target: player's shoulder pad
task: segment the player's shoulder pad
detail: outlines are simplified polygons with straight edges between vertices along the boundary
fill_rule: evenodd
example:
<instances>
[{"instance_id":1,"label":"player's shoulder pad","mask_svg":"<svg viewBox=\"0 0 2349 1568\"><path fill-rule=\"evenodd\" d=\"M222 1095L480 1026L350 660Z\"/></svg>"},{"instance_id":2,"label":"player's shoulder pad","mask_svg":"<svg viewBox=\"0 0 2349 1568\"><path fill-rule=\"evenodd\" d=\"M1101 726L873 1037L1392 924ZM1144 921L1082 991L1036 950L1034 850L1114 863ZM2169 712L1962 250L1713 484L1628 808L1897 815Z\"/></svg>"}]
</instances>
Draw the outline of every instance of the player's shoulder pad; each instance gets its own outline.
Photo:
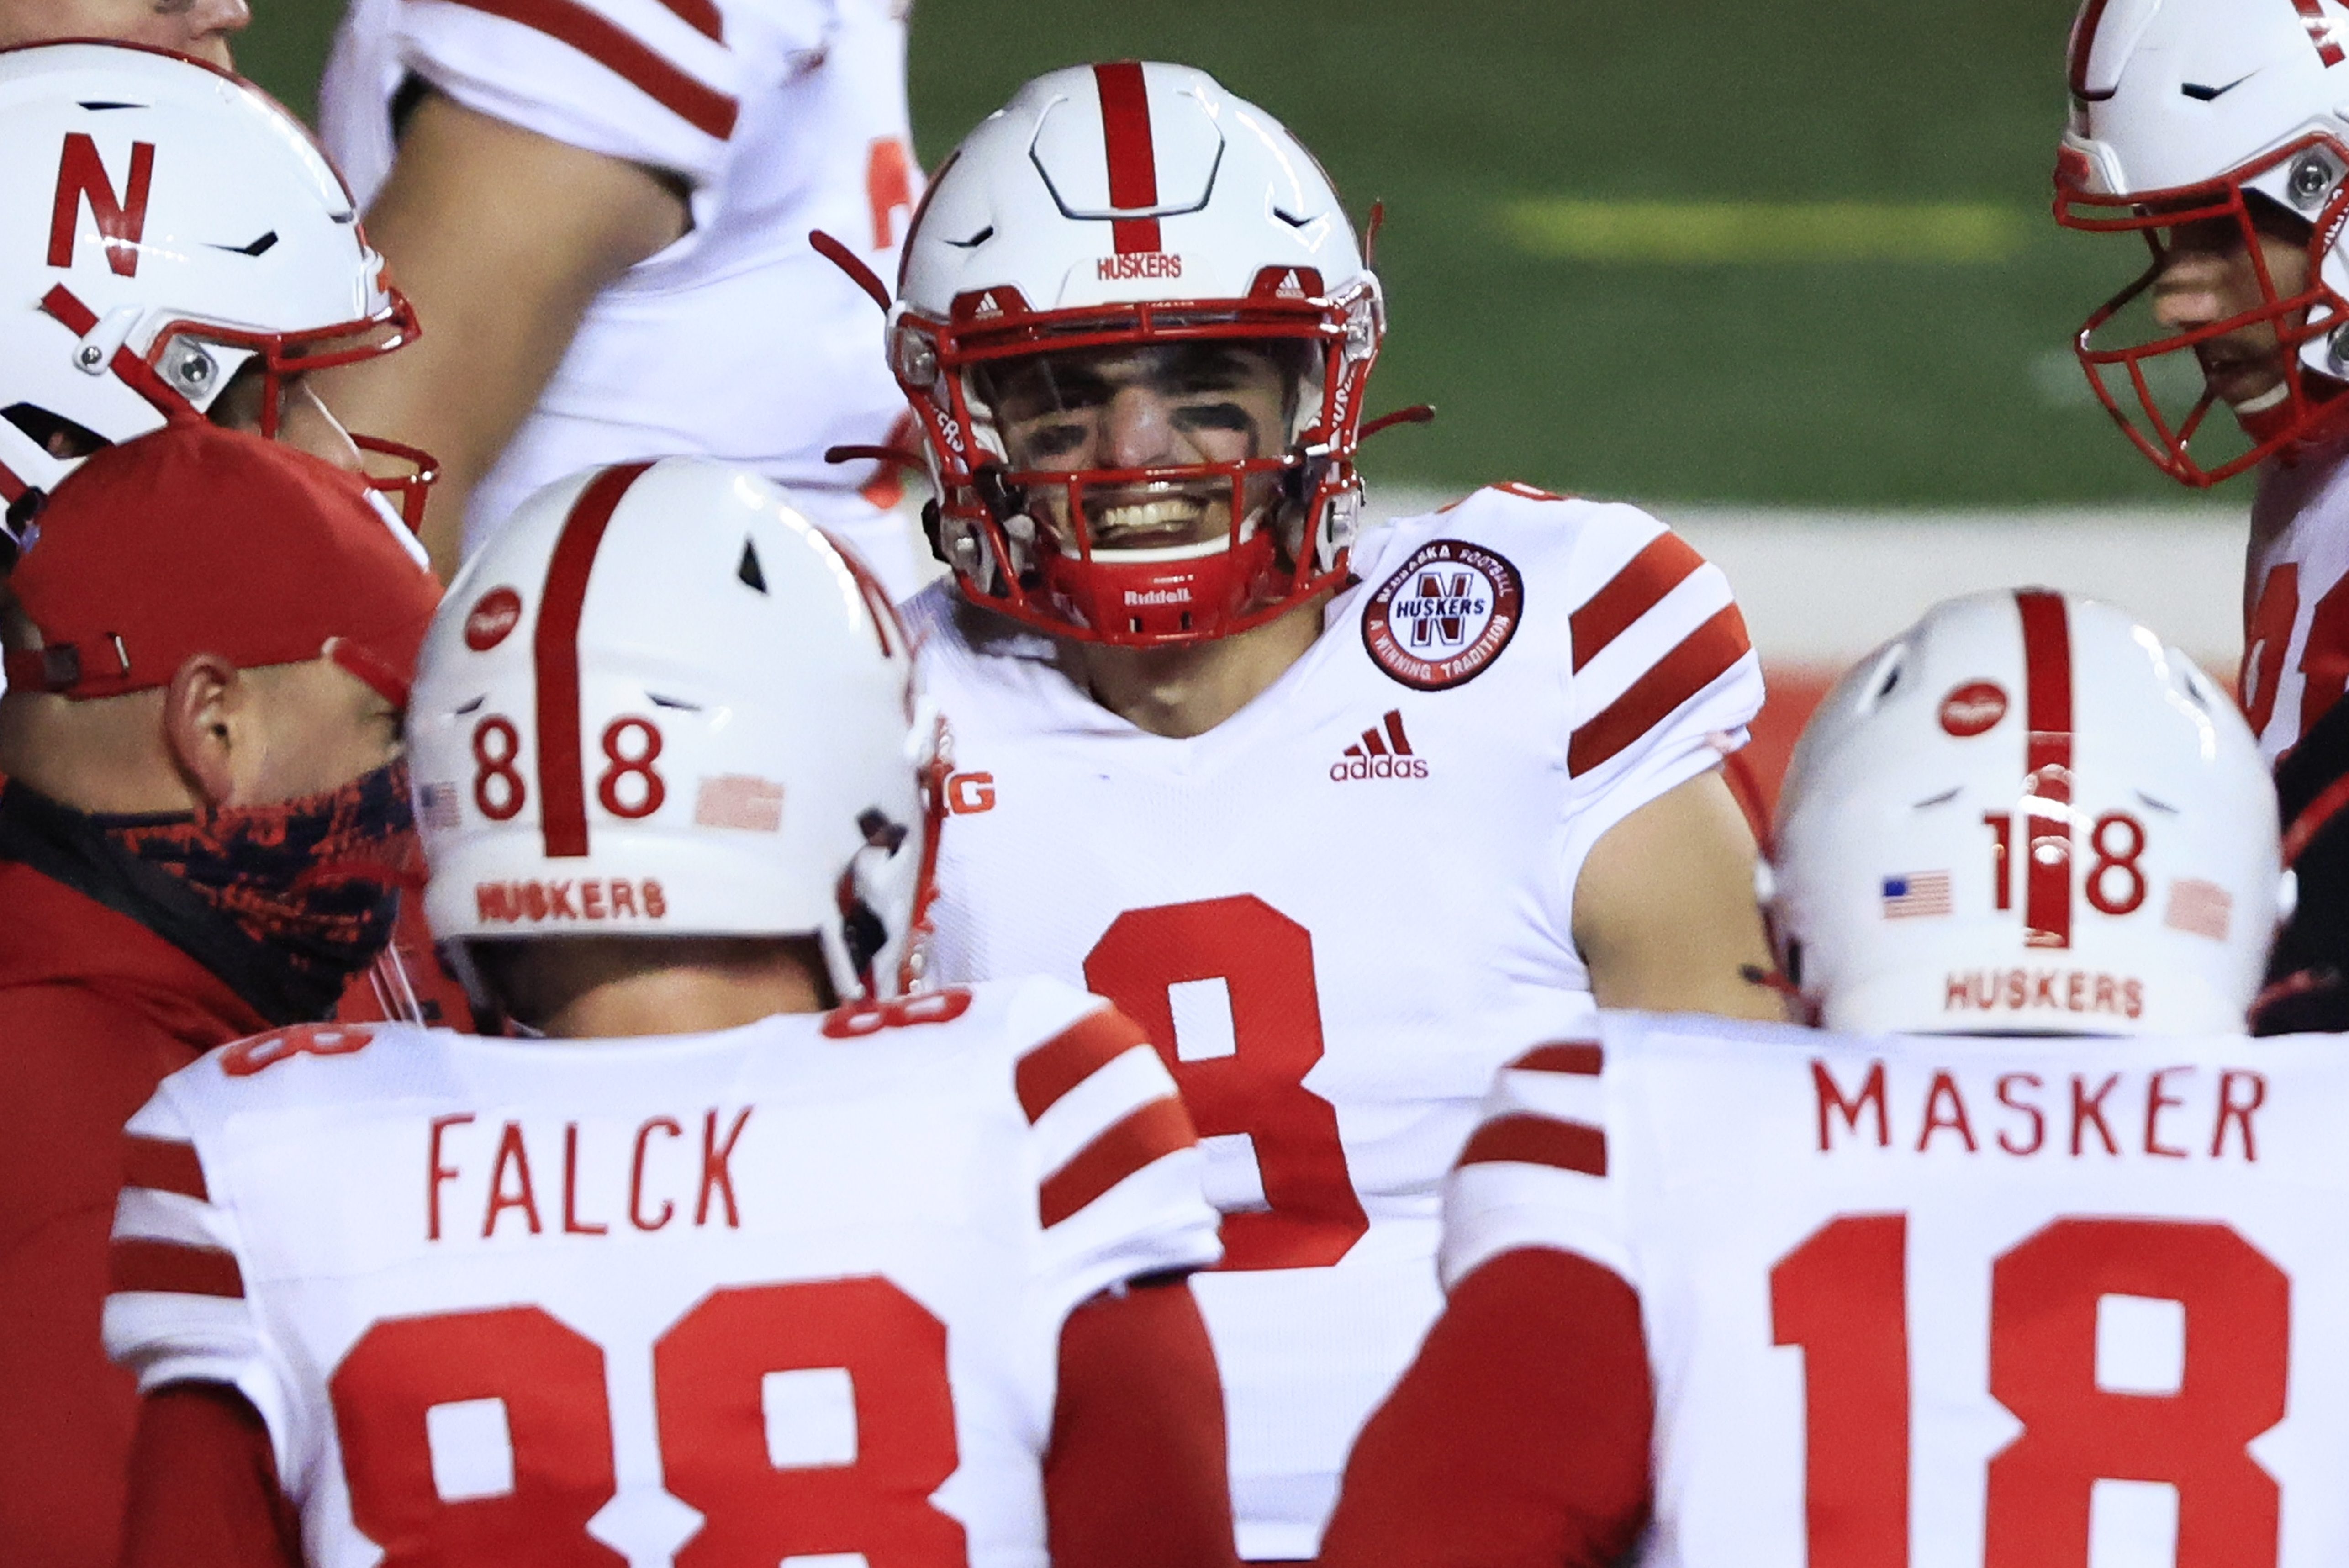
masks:
<instances>
[{"instance_id":1,"label":"player's shoulder pad","mask_svg":"<svg viewBox=\"0 0 2349 1568\"><path fill-rule=\"evenodd\" d=\"M897 610L913 642L916 660L933 678L994 659L1046 665L1054 663L1056 652L1050 638L968 602L957 589L952 576L938 578L900 603Z\"/></svg>"},{"instance_id":2,"label":"player's shoulder pad","mask_svg":"<svg viewBox=\"0 0 2349 1568\"><path fill-rule=\"evenodd\" d=\"M1669 531L1664 523L1636 505L1553 493L1513 480L1484 487L1436 511L1399 519L1366 535L1357 549L1357 573L1368 580L1378 573L1402 570L1410 557L1432 541L1458 540L1498 552L1524 572L1546 575L1565 570L1579 549L1594 542L1620 538L1633 549Z\"/></svg>"},{"instance_id":3,"label":"player's shoulder pad","mask_svg":"<svg viewBox=\"0 0 2349 1568\"><path fill-rule=\"evenodd\" d=\"M249 1105L278 1098L307 1098L324 1093L339 1098L364 1091L361 1087L414 1065L437 1037L456 1038L448 1031L399 1023L347 1024L327 1022L293 1026L250 1037L217 1048L178 1075L191 1089Z\"/></svg>"}]
</instances>

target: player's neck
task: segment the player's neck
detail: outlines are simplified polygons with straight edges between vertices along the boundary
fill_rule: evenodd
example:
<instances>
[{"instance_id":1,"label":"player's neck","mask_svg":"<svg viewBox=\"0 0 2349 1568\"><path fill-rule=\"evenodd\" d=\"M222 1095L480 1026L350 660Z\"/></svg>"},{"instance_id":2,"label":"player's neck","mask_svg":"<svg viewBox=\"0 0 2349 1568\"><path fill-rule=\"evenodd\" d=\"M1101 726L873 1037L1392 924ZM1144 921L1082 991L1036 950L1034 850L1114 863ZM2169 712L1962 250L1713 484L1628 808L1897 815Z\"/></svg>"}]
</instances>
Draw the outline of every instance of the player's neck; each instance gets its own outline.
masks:
<instances>
[{"instance_id":1,"label":"player's neck","mask_svg":"<svg viewBox=\"0 0 2349 1568\"><path fill-rule=\"evenodd\" d=\"M740 1026L779 1013L817 1013L830 1007L829 985L813 943L793 939L574 939L560 950L530 954L531 965L504 982L519 1016L537 1018L540 1030L549 1037L616 1039L715 1032Z\"/></svg>"},{"instance_id":2,"label":"player's neck","mask_svg":"<svg viewBox=\"0 0 2349 1568\"><path fill-rule=\"evenodd\" d=\"M1167 738L1186 738L1205 733L1232 717L1280 677L1319 638L1329 592L1302 603L1273 621L1247 632L1203 643L1160 648L1131 648L1071 642L1062 644L1067 668L1098 703L1144 731Z\"/></svg>"}]
</instances>

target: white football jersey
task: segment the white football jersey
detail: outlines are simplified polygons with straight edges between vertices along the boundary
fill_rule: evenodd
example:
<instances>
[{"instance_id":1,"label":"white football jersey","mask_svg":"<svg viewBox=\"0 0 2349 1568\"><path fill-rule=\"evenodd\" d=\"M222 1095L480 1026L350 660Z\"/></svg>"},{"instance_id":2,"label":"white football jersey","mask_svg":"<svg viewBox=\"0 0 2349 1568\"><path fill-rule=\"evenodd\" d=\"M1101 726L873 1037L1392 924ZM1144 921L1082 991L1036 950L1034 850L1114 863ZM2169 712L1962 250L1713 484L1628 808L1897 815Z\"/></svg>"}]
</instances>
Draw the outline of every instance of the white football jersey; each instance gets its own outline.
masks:
<instances>
[{"instance_id":1,"label":"white football jersey","mask_svg":"<svg viewBox=\"0 0 2349 1568\"><path fill-rule=\"evenodd\" d=\"M882 313L808 238L821 229L856 250L883 279L890 278L922 184L912 150L905 73L908 0L351 0L321 90L324 139L365 206L384 182L395 152L394 114L411 78L478 112L580 148L671 174L688 188L693 230L595 299L538 406L471 500L468 545L543 484L594 464L699 454L748 466L793 489L811 519L848 537L895 594L912 591L915 562L903 520L858 495L874 467L824 463L829 446L883 443L905 406L881 354Z\"/></svg>"},{"instance_id":2,"label":"white football jersey","mask_svg":"<svg viewBox=\"0 0 2349 1568\"><path fill-rule=\"evenodd\" d=\"M2341 441L2290 461L2271 459L2261 467L2253 508L2244 594L2245 649L2237 695L2271 765L2298 743L2349 685L2349 441Z\"/></svg>"},{"instance_id":3,"label":"white football jersey","mask_svg":"<svg viewBox=\"0 0 2349 1568\"><path fill-rule=\"evenodd\" d=\"M225 1047L169 1079L131 1122L105 1326L109 1350L150 1389L181 1379L233 1383L264 1416L316 1568L400 1562L554 1560L634 1564L886 1558L1042 1568L1046 1559L1040 1465L1053 1423L1059 1332L1072 1306L1127 1279L1211 1263L1218 1253L1192 1135L1163 1067L1130 1023L1056 982L1022 981L821 1016L781 1016L727 1033L628 1042L488 1040L400 1026L296 1028Z\"/></svg>"},{"instance_id":4,"label":"white football jersey","mask_svg":"<svg viewBox=\"0 0 2349 1568\"><path fill-rule=\"evenodd\" d=\"M1366 535L1316 645L1253 704L1204 736L1182 740L1146 734L1094 703L1055 665L1051 643L990 620L984 634L943 583L913 602L926 682L952 725L955 762L941 851L935 972L949 981L1036 971L1086 985L1144 1026L1173 1069L1206 1149L1209 1196L1224 1212L1225 1264L1194 1282L1224 1376L1240 1553L1254 1559L1312 1557L1357 1430L1408 1363L1441 1304L1433 1268L1440 1184L1501 1061L1586 1025L1594 1008L1571 932L1577 874L1597 839L1632 810L1721 762L1760 705L1761 678L1724 578L1645 512L1503 487Z\"/></svg>"},{"instance_id":5,"label":"white football jersey","mask_svg":"<svg viewBox=\"0 0 2349 1568\"><path fill-rule=\"evenodd\" d=\"M2336 1038L1855 1038L1711 1019L1609 1015L1599 1044L1553 1045L1506 1068L1447 1190L1443 1267L1447 1287L1495 1255L1525 1246L1565 1249L1615 1271L1639 1292L1654 1382L1654 1518L1643 1562L1695 1568L1903 1563L1924 1568L2230 1564L2300 1568L2349 1562L2349 1345L2329 1308L2349 1297L2340 1214L2349 1192L2349 1065Z\"/></svg>"}]
</instances>

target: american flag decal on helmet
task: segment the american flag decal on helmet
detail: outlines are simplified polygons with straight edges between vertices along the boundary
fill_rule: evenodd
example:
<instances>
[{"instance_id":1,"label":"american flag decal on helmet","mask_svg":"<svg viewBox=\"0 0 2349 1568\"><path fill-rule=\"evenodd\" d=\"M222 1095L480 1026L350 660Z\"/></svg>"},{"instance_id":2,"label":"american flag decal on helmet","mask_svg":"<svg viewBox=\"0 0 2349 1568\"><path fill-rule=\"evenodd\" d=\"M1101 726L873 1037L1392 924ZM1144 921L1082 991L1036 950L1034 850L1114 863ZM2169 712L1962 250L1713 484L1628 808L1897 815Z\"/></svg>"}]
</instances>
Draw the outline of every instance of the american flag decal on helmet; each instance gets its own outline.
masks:
<instances>
[{"instance_id":1,"label":"american flag decal on helmet","mask_svg":"<svg viewBox=\"0 0 2349 1568\"><path fill-rule=\"evenodd\" d=\"M1883 915L1887 919L1951 915L1953 910L1950 874L1945 871L1908 873L1882 878L1881 885Z\"/></svg>"}]
</instances>

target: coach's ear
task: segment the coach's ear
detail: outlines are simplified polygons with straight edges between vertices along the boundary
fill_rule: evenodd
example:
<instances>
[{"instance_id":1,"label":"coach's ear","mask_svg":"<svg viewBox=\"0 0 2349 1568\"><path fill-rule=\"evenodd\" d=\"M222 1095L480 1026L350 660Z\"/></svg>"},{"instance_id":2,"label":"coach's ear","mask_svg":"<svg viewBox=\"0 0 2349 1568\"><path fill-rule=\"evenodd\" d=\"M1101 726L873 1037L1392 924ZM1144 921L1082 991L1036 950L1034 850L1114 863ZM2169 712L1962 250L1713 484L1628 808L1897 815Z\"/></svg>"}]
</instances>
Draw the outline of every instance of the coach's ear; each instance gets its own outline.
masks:
<instances>
[{"instance_id":1,"label":"coach's ear","mask_svg":"<svg viewBox=\"0 0 2349 1568\"><path fill-rule=\"evenodd\" d=\"M218 807L231 803L236 793L237 773L233 760L239 747L249 742L254 706L253 685L231 660L212 654L198 654L184 661L165 688L162 721L165 740L181 777L208 806Z\"/></svg>"}]
</instances>

